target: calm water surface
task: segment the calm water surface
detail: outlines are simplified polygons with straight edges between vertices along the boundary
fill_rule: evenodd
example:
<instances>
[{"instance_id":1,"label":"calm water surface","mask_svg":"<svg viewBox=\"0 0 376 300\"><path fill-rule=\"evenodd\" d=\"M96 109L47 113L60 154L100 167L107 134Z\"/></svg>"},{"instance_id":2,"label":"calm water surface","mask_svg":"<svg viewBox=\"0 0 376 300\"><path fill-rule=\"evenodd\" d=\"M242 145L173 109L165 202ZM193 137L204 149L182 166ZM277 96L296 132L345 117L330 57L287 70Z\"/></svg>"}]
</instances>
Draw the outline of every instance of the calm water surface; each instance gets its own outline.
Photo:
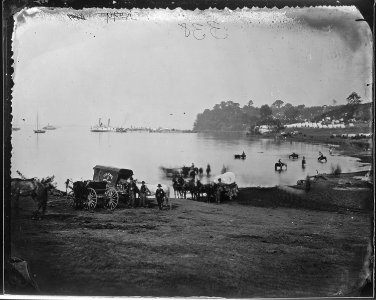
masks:
<instances>
[{"instance_id":1,"label":"calm water surface","mask_svg":"<svg viewBox=\"0 0 376 300\"><path fill-rule=\"evenodd\" d=\"M118 133L114 132L102 133L91 133L87 127L65 127L39 135L34 133L31 127L24 127L19 131L13 132L12 141L13 148L12 155L12 177L18 177L16 170L21 171L26 177L43 177L54 174L59 188L65 191L64 182L68 177L74 180L92 179L94 165L104 165L132 169L135 174L134 178L151 183L162 183L171 184L170 180L164 177L159 168L160 166L173 167L189 166L193 163L205 170L208 162L211 166L213 176L219 174L224 164L231 171L235 173L237 182L240 187L251 186L274 186L280 184L295 184L297 180L304 179L306 175L313 175L317 172L329 173L332 166L340 165L343 172L366 170L370 169L355 158L342 156L334 151L332 156L329 155L329 146L308 144L299 142L277 141L272 139L250 138L240 134L178 133ZM278 172L274 171L274 163L279 159L287 163L288 167L287 171ZM240 153L244 150L247 155L246 160L235 160L232 156L236 153ZM319 150L328 158L328 163L319 163L317 160ZM289 160L288 155L294 151L301 155L297 161ZM304 154L307 162L305 170L301 166L301 158ZM211 180L204 175L203 182Z\"/></svg>"}]
</instances>

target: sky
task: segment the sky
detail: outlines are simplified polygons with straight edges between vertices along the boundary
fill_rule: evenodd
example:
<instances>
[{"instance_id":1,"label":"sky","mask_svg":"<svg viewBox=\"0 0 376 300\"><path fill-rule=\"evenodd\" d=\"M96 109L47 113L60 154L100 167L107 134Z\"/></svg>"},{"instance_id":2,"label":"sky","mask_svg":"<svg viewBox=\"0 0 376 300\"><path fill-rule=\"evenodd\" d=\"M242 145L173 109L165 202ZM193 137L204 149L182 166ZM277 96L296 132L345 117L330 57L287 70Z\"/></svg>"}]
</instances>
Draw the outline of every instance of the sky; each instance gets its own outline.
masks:
<instances>
[{"instance_id":1,"label":"sky","mask_svg":"<svg viewBox=\"0 0 376 300\"><path fill-rule=\"evenodd\" d=\"M296 105L303 104L307 106L332 104L334 99L340 104L346 104L346 97L355 90L365 102L371 101L372 63L372 34L366 22L354 21L363 18L355 7L317 7L310 8L260 9L191 11L177 10L107 10L92 9L80 10L36 8L26 9L15 16L15 26L13 38L14 63L13 114L16 121L25 119L25 124L35 124L37 112L42 124L89 126L95 125L100 117L104 122L110 118L113 126L137 126L191 129L198 113L223 101L237 102L242 106L252 100L255 106L270 105L277 99ZM124 14L113 17L115 12ZM84 16L84 20L73 16Z\"/></svg>"}]
</instances>

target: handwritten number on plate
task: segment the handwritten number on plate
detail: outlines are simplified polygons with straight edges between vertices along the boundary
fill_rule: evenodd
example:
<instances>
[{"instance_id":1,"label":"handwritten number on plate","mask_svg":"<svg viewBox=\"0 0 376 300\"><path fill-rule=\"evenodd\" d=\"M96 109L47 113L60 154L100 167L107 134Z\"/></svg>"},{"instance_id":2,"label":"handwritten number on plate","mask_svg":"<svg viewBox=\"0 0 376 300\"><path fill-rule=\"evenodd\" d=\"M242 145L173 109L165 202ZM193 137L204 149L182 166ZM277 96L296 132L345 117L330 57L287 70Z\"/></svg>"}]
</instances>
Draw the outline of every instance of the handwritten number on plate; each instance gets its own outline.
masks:
<instances>
[{"instance_id":1,"label":"handwritten number on plate","mask_svg":"<svg viewBox=\"0 0 376 300\"><path fill-rule=\"evenodd\" d=\"M218 22L214 21L207 21L207 23L210 27L210 32L213 37L217 39L225 39L229 36L228 35L226 32L225 35L224 35L220 33L223 29L223 31L227 31L227 28L222 28L220 27Z\"/></svg>"},{"instance_id":2,"label":"handwritten number on plate","mask_svg":"<svg viewBox=\"0 0 376 300\"><path fill-rule=\"evenodd\" d=\"M206 33L197 33L195 32L199 32L203 30L202 28L203 26L202 24L194 23L192 23L192 25L194 28L193 32L193 36L198 40L200 40L204 39L206 35L204 34Z\"/></svg>"},{"instance_id":3,"label":"handwritten number on plate","mask_svg":"<svg viewBox=\"0 0 376 300\"><path fill-rule=\"evenodd\" d=\"M190 31L187 27L187 24L185 23L181 23L183 24L177 24L180 26L185 30L185 37L189 37L190 33Z\"/></svg>"}]
</instances>

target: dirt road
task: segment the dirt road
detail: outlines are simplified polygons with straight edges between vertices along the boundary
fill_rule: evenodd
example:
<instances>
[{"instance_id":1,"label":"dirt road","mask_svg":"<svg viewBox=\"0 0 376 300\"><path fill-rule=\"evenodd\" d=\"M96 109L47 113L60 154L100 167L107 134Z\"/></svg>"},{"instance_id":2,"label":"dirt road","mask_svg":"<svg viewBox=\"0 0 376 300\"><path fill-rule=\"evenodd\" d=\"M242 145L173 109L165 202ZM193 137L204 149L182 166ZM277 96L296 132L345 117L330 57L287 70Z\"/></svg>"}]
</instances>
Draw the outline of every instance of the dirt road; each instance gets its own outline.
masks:
<instances>
[{"instance_id":1,"label":"dirt road","mask_svg":"<svg viewBox=\"0 0 376 300\"><path fill-rule=\"evenodd\" d=\"M367 256L371 233L372 211L346 209L341 212L299 208L278 207L274 202L272 207L234 203L216 204L180 199L174 200L172 210L157 211L157 207L132 209L118 208L112 212L100 208L93 213L75 210L67 206L63 197L51 197L45 219L38 221L31 220L30 216L34 207L30 199L24 199L22 209L17 217L12 211L12 255L27 260L33 277L40 289L41 294L62 295L127 295L156 296L211 296L234 297L298 297L356 295L366 276ZM256 201L251 194L247 194L248 199Z\"/></svg>"}]
</instances>

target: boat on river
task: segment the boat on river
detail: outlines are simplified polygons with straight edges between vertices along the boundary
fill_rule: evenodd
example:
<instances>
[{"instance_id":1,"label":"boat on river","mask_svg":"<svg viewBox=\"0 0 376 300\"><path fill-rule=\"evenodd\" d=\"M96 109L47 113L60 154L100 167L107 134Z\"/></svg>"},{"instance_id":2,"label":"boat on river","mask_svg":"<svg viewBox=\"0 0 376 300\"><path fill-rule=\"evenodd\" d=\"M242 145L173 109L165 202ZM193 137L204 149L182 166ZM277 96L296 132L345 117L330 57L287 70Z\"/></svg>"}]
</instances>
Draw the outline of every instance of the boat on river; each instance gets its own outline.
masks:
<instances>
[{"instance_id":1,"label":"boat on river","mask_svg":"<svg viewBox=\"0 0 376 300\"><path fill-rule=\"evenodd\" d=\"M110 126L110 119L108 119L108 123L107 126L105 125L101 122L101 118L99 118L99 120L98 125L94 126L91 128L91 132L115 132L116 130L116 128Z\"/></svg>"},{"instance_id":2,"label":"boat on river","mask_svg":"<svg viewBox=\"0 0 376 300\"><path fill-rule=\"evenodd\" d=\"M46 131L47 130L39 129L39 117L37 112L37 127L34 131L34 133L38 133L37 134L41 133L45 133Z\"/></svg>"},{"instance_id":3,"label":"boat on river","mask_svg":"<svg viewBox=\"0 0 376 300\"><path fill-rule=\"evenodd\" d=\"M48 125L43 127L44 130L54 130L57 128L53 126L48 123Z\"/></svg>"},{"instance_id":4,"label":"boat on river","mask_svg":"<svg viewBox=\"0 0 376 300\"><path fill-rule=\"evenodd\" d=\"M123 133L127 132L127 129L122 127L117 127L116 130L116 132L123 132Z\"/></svg>"}]
</instances>

